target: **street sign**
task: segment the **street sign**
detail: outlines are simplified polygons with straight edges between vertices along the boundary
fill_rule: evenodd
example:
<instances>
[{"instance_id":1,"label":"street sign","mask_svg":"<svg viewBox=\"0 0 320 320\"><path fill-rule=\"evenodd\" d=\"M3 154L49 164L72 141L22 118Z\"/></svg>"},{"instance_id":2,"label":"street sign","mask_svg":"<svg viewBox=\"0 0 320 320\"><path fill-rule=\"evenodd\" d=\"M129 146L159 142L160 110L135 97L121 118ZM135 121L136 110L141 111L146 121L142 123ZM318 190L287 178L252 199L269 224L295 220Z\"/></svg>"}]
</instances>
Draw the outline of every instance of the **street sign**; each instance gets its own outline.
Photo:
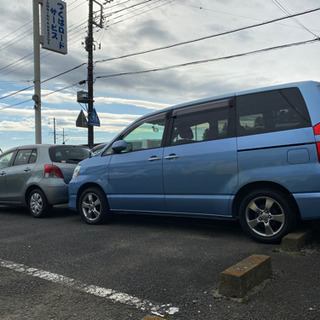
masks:
<instances>
[{"instance_id":1,"label":"street sign","mask_svg":"<svg viewBox=\"0 0 320 320\"><path fill-rule=\"evenodd\" d=\"M93 110L91 114L90 120L89 121L89 125L94 126L100 126L100 121L96 111L94 107Z\"/></svg>"},{"instance_id":2,"label":"street sign","mask_svg":"<svg viewBox=\"0 0 320 320\"><path fill-rule=\"evenodd\" d=\"M76 121L76 126L78 127L82 127L87 128L88 126L88 122L86 117L82 110L81 110L78 117Z\"/></svg>"},{"instance_id":3,"label":"street sign","mask_svg":"<svg viewBox=\"0 0 320 320\"><path fill-rule=\"evenodd\" d=\"M67 11L67 7L65 2L60 0L43 0L42 22L43 28L43 43L42 47L49 50L63 54L67 54L67 17L66 13Z\"/></svg>"}]
</instances>

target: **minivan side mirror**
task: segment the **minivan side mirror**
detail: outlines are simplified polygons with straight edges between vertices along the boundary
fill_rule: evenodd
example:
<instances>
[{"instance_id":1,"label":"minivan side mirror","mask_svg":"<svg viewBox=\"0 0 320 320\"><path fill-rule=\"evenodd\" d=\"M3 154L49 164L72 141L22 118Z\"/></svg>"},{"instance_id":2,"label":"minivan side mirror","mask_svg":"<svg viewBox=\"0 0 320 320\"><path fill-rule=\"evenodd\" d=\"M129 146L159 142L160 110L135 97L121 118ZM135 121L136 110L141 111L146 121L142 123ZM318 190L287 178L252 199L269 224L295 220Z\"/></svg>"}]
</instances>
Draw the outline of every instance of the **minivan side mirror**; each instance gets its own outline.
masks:
<instances>
[{"instance_id":1,"label":"minivan side mirror","mask_svg":"<svg viewBox=\"0 0 320 320\"><path fill-rule=\"evenodd\" d=\"M114 142L112 146L112 148L115 153L119 153L127 148L127 144L125 140L119 140L115 142Z\"/></svg>"}]
</instances>

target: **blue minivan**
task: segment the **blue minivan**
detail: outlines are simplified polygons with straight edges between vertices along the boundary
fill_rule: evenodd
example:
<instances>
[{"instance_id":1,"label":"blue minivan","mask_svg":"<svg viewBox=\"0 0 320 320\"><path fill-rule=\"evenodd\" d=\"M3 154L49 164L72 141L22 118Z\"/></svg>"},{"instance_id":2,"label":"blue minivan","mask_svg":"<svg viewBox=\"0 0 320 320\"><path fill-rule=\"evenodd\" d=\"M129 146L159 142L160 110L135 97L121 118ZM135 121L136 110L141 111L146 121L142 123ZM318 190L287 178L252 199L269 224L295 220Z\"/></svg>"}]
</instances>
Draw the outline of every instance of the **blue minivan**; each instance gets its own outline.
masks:
<instances>
[{"instance_id":1,"label":"blue minivan","mask_svg":"<svg viewBox=\"0 0 320 320\"><path fill-rule=\"evenodd\" d=\"M320 219L320 82L305 81L221 96L183 104L162 110L140 118L123 131L98 154L79 163L69 185L69 207L79 211L88 224L98 224L108 221L112 213L141 213L209 218L239 219L242 229L255 239L267 243L279 242L282 237L294 229L300 220Z\"/></svg>"}]
</instances>

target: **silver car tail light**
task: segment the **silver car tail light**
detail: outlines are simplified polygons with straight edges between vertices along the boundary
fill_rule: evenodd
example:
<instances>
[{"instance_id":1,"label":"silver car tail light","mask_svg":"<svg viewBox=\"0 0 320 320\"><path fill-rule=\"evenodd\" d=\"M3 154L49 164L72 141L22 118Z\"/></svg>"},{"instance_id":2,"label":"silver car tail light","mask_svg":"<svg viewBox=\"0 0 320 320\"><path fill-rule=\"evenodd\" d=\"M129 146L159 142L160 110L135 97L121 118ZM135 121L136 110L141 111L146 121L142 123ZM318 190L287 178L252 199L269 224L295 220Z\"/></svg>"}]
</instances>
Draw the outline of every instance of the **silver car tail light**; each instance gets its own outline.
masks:
<instances>
[{"instance_id":1,"label":"silver car tail light","mask_svg":"<svg viewBox=\"0 0 320 320\"><path fill-rule=\"evenodd\" d=\"M45 177L48 178L64 178L62 173L59 167L58 167L54 165L50 165L46 164L48 165L44 165L45 171Z\"/></svg>"}]
</instances>

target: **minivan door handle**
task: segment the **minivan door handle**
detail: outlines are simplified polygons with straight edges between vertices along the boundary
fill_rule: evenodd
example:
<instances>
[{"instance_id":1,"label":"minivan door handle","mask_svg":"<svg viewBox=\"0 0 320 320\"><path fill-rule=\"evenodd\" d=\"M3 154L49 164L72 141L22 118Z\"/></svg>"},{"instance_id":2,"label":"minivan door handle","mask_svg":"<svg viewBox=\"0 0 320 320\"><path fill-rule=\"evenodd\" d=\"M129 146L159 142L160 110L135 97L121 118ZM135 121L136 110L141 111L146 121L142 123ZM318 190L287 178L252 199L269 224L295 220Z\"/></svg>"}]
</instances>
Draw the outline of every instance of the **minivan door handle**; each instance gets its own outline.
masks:
<instances>
[{"instance_id":1,"label":"minivan door handle","mask_svg":"<svg viewBox=\"0 0 320 320\"><path fill-rule=\"evenodd\" d=\"M5 175L5 171L3 171L1 172L0 173L1 176Z\"/></svg>"},{"instance_id":2,"label":"minivan door handle","mask_svg":"<svg viewBox=\"0 0 320 320\"><path fill-rule=\"evenodd\" d=\"M154 161L158 161L162 159L156 156L152 156L147 160L151 162Z\"/></svg>"},{"instance_id":3,"label":"minivan door handle","mask_svg":"<svg viewBox=\"0 0 320 320\"><path fill-rule=\"evenodd\" d=\"M176 154L171 154L167 156L164 158L168 160L172 159L179 158Z\"/></svg>"},{"instance_id":4,"label":"minivan door handle","mask_svg":"<svg viewBox=\"0 0 320 320\"><path fill-rule=\"evenodd\" d=\"M28 168L24 169L24 172L28 172L31 171L31 168L27 167Z\"/></svg>"}]
</instances>

